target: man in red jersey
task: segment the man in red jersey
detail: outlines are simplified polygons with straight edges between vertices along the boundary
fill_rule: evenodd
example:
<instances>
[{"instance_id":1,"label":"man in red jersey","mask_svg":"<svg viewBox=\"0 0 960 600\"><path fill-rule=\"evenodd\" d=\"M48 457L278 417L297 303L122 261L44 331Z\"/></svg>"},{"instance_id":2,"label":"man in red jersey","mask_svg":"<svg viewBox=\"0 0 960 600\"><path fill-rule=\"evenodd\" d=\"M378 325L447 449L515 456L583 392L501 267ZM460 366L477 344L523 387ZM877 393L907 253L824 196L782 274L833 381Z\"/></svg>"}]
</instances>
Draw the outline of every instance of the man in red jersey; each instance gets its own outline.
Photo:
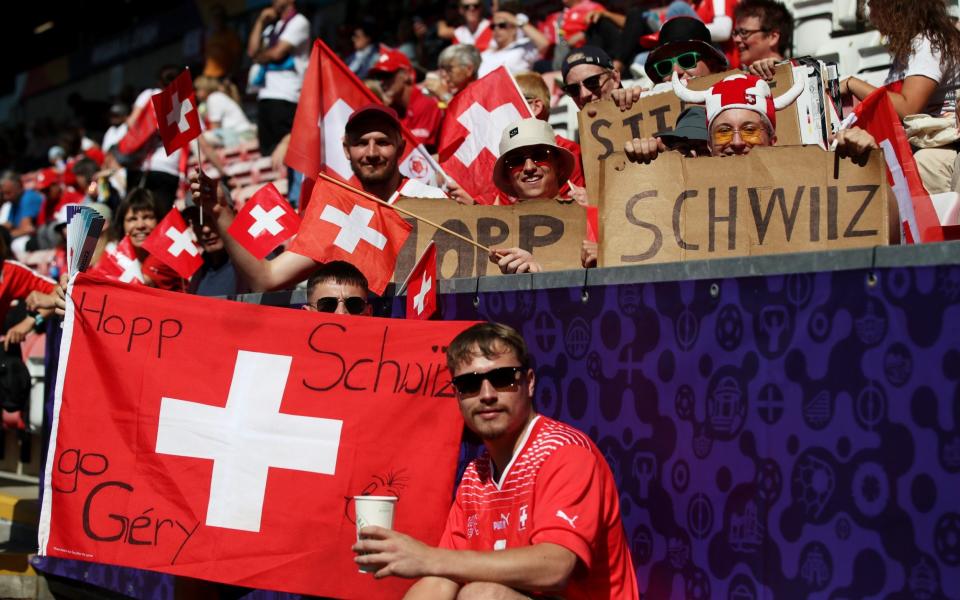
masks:
<instances>
[{"instance_id":1,"label":"man in red jersey","mask_svg":"<svg viewBox=\"0 0 960 600\"><path fill-rule=\"evenodd\" d=\"M431 153L436 149L443 114L436 98L424 94L415 82L415 72L408 57L396 49L382 48L378 59L368 71L367 78L379 81L382 91L384 103L396 111L401 121L419 142L424 144Z\"/></svg>"},{"instance_id":2,"label":"man in red jersey","mask_svg":"<svg viewBox=\"0 0 960 600\"><path fill-rule=\"evenodd\" d=\"M465 425L482 439L487 450L467 466L438 547L430 547L405 534L377 527L362 528L361 539L354 547L358 564L378 566L376 577L396 576L421 579L408 591L407 599L473 597L519 598L540 597L637 599L638 588L621 521L617 488L608 464L591 440L579 430L536 413L531 405L536 383L524 340L517 331L502 324L482 323L470 327L453 339L446 354Z\"/></svg>"}]
</instances>

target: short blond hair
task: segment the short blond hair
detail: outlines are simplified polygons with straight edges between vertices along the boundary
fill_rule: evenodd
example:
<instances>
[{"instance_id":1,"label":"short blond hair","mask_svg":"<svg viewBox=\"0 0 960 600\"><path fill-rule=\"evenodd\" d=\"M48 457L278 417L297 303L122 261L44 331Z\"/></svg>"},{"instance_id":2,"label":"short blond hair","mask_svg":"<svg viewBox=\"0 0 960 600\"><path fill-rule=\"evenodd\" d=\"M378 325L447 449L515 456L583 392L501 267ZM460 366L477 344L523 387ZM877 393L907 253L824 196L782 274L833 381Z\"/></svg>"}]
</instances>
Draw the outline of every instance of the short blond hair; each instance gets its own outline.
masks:
<instances>
[{"instance_id":1,"label":"short blond hair","mask_svg":"<svg viewBox=\"0 0 960 600\"><path fill-rule=\"evenodd\" d=\"M540 74L529 72L517 74L515 78L520 89L525 98L532 99L538 99L542 101L546 107L550 107L550 93L547 85Z\"/></svg>"}]
</instances>

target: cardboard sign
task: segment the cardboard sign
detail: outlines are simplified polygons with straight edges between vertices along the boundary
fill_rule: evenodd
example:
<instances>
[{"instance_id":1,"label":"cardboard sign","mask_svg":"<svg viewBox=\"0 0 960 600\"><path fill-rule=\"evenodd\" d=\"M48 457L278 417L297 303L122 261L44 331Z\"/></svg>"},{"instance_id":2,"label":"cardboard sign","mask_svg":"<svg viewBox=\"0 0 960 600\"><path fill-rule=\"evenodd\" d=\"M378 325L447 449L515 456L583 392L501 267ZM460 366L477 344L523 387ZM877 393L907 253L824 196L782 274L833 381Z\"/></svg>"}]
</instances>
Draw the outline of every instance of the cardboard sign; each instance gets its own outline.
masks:
<instances>
[{"instance_id":1,"label":"cardboard sign","mask_svg":"<svg viewBox=\"0 0 960 600\"><path fill-rule=\"evenodd\" d=\"M888 202L890 191L885 178L883 156L875 151L863 168L817 147L772 147L755 149L747 156L685 158L677 152L667 152L648 165L629 163L621 152L605 158L602 182L603 196L600 208L600 266L626 265L883 245L888 243Z\"/></svg>"},{"instance_id":2,"label":"cardboard sign","mask_svg":"<svg viewBox=\"0 0 960 600\"><path fill-rule=\"evenodd\" d=\"M586 228L585 210L580 205L541 200L529 201L513 206L465 206L450 201L402 198L397 201L397 205L421 217L448 228L490 248L519 247L530 251L546 271L581 268L580 254ZM473 245L415 219L404 216L413 226L413 231L400 253L394 275L394 282L402 282L412 269L418 257L431 239L437 244L437 262L440 279L500 275L499 267L489 261L487 254Z\"/></svg>"},{"instance_id":3,"label":"cardboard sign","mask_svg":"<svg viewBox=\"0 0 960 600\"><path fill-rule=\"evenodd\" d=\"M652 137L656 132L673 130L680 112L687 106L673 92L671 88L664 92L644 96L627 111L621 111L611 99L592 103L581 110L579 115L580 139L587 193L591 203L597 203L600 196L599 182L600 170L600 161L616 152L622 152L626 141L635 138ZM798 145L802 143L796 104L777 112L777 145ZM786 92L793 84L793 71L789 63L777 66L775 81L768 82L774 97ZM704 90L726 77L741 71L730 71L689 80L689 89Z\"/></svg>"}]
</instances>

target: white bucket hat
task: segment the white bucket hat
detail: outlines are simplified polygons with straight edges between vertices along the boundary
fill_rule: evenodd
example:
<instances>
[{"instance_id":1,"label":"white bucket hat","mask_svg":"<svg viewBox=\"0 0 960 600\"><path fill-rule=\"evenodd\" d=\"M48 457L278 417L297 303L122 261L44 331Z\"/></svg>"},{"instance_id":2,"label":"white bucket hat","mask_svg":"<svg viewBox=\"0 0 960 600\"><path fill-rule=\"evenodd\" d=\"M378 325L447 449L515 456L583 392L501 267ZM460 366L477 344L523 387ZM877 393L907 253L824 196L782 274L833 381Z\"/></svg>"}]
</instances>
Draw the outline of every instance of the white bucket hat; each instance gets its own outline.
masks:
<instances>
[{"instance_id":1,"label":"white bucket hat","mask_svg":"<svg viewBox=\"0 0 960 600\"><path fill-rule=\"evenodd\" d=\"M496 186L504 193L513 197L514 193L511 176L505 165L505 161L509 154L520 149L535 146L547 146L558 155L557 174L558 187L562 187L569 178L573 170L575 158L571 152L557 145L555 132L548 122L533 118L529 118L510 124L504 129L499 146L500 153L493 170L493 180Z\"/></svg>"}]
</instances>

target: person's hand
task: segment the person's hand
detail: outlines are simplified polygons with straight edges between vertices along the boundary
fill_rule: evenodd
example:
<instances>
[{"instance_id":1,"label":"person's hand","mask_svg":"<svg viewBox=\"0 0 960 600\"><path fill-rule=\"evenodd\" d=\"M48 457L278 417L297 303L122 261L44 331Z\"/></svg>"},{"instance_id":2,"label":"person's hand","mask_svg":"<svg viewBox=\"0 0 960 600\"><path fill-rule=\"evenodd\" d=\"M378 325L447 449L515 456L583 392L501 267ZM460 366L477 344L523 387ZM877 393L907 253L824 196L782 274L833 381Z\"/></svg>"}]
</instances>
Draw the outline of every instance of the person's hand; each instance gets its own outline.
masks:
<instances>
[{"instance_id":1,"label":"person's hand","mask_svg":"<svg viewBox=\"0 0 960 600\"><path fill-rule=\"evenodd\" d=\"M37 311L43 309L52 309L56 308L56 300L57 298L55 293L47 294L34 290L25 298L25 303L29 311Z\"/></svg>"},{"instance_id":2,"label":"person's hand","mask_svg":"<svg viewBox=\"0 0 960 600\"><path fill-rule=\"evenodd\" d=\"M763 58L753 62L748 68L749 73L771 82L775 76L776 65L778 61L774 58Z\"/></svg>"},{"instance_id":3,"label":"person's hand","mask_svg":"<svg viewBox=\"0 0 960 600\"><path fill-rule=\"evenodd\" d=\"M522 273L537 273L543 271L542 267L534 258L530 252L517 247L502 249L491 249L489 257L489 260L497 265L503 274Z\"/></svg>"},{"instance_id":4,"label":"person's hand","mask_svg":"<svg viewBox=\"0 0 960 600\"><path fill-rule=\"evenodd\" d=\"M648 164L657 158L659 154L667 151L668 149L659 137L655 138L634 138L624 143L624 151L628 160L635 163Z\"/></svg>"},{"instance_id":5,"label":"person's hand","mask_svg":"<svg viewBox=\"0 0 960 600\"><path fill-rule=\"evenodd\" d=\"M475 199L458 184L458 183L451 179L446 182L447 188L447 193L450 198L463 205L472 205L476 204Z\"/></svg>"},{"instance_id":6,"label":"person's hand","mask_svg":"<svg viewBox=\"0 0 960 600\"><path fill-rule=\"evenodd\" d=\"M360 539L351 549L358 554L354 559L358 565L373 565L379 568L374 577L379 579L389 576L408 578L418 578L431 574L429 568L435 549L409 536L396 531L374 526L368 526L360 530Z\"/></svg>"},{"instance_id":7,"label":"person's hand","mask_svg":"<svg viewBox=\"0 0 960 600\"><path fill-rule=\"evenodd\" d=\"M860 166L865 165L869 157L871 151L879 148L874 137L867 131L858 127L852 127L838 132L835 138L836 147L836 151L839 156L849 158L856 164Z\"/></svg>"},{"instance_id":8,"label":"person's hand","mask_svg":"<svg viewBox=\"0 0 960 600\"><path fill-rule=\"evenodd\" d=\"M638 86L627 88L620 88L615 90L611 93L610 97L622 112L629 110L633 104L640 100L641 94L644 90Z\"/></svg>"},{"instance_id":9,"label":"person's hand","mask_svg":"<svg viewBox=\"0 0 960 600\"><path fill-rule=\"evenodd\" d=\"M66 300L66 294L67 282L62 280L54 290L55 300L55 313L60 316L65 316Z\"/></svg>"},{"instance_id":10,"label":"person's hand","mask_svg":"<svg viewBox=\"0 0 960 600\"><path fill-rule=\"evenodd\" d=\"M216 217L221 213L223 208L227 206L227 198L218 180L212 179L198 169L190 179L190 187L194 201L201 209L210 211Z\"/></svg>"},{"instance_id":11,"label":"person's hand","mask_svg":"<svg viewBox=\"0 0 960 600\"><path fill-rule=\"evenodd\" d=\"M589 201L585 187L581 187L568 180L568 184L570 188L569 197L575 201L578 204L585 207L589 205Z\"/></svg>"},{"instance_id":12,"label":"person's hand","mask_svg":"<svg viewBox=\"0 0 960 600\"><path fill-rule=\"evenodd\" d=\"M3 343L4 351L8 350L11 345L18 344L24 341L28 333L32 331L35 321L32 317L28 317L9 329L4 337Z\"/></svg>"},{"instance_id":13,"label":"person's hand","mask_svg":"<svg viewBox=\"0 0 960 600\"><path fill-rule=\"evenodd\" d=\"M581 263L584 268L593 268L597 266L598 254L598 242L583 239L581 251Z\"/></svg>"},{"instance_id":14,"label":"person's hand","mask_svg":"<svg viewBox=\"0 0 960 600\"><path fill-rule=\"evenodd\" d=\"M272 6L268 6L262 10L258 18L262 24L266 24L277 20L278 16L277 12L273 8Z\"/></svg>"},{"instance_id":15,"label":"person's hand","mask_svg":"<svg viewBox=\"0 0 960 600\"><path fill-rule=\"evenodd\" d=\"M604 15L604 10L593 10L588 12L585 18L586 22L591 25L597 23Z\"/></svg>"},{"instance_id":16,"label":"person's hand","mask_svg":"<svg viewBox=\"0 0 960 600\"><path fill-rule=\"evenodd\" d=\"M285 158L289 144L290 138L288 134L280 141L271 154L271 165L273 170L278 173L286 173L286 167L284 163Z\"/></svg>"},{"instance_id":17,"label":"person's hand","mask_svg":"<svg viewBox=\"0 0 960 600\"><path fill-rule=\"evenodd\" d=\"M839 80L839 91L842 96L848 96L852 93L849 86L852 76L848 76L843 78Z\"/></svg>"}]
</instances>

